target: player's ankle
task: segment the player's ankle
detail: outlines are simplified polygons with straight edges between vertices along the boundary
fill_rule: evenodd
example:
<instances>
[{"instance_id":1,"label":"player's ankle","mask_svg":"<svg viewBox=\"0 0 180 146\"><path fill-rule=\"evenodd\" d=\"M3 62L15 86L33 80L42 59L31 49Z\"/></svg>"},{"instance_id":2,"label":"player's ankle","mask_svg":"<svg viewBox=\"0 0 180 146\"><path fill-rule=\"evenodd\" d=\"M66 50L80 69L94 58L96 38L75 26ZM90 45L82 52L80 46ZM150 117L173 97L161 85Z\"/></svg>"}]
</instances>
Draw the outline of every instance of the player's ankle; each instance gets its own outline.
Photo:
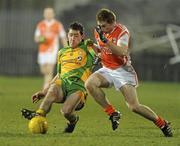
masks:
<instances>
[{"instance_id":1,"label":"player's ankle","mask_svg":"<svg viewBox=\"0 0 180 146\"><path fill-rule=\"evenodd\" d=\"M164 126L165 124L165 120L162 118L158 116L159 117L155 120L157 121L154 121L154 124L158 127L160 128Z\"/></svg>"},{"instance_id":2,"label":"player's ankle","mask_svg":"<svg viewBox=\"0 0 180 146\"><path fill-rule=\"evenodd\" d=\"M116 111L114 107L113 106L109 104L109 105L104 108L104 110L110 117L112 114L113 113Z\"/></svg>"}]
</instances>

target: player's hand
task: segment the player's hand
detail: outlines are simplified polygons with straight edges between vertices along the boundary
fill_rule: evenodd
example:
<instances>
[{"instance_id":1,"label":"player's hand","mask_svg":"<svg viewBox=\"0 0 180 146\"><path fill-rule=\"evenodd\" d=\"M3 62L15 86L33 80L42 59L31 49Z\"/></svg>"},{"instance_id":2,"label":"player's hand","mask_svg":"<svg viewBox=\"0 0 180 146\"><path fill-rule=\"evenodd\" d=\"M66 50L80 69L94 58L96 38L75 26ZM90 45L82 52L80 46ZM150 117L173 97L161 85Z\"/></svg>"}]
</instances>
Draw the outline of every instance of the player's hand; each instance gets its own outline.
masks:
<instances>
[{"instance_id":1,"label":"player's hand","mask_svg":"<svg viewBox=\"0 0 180 146\"><path fill-rule=\"evenodd\" d=\"M100 26L99 25L95 27L96 32L98 33L100 38L103 43L107 43L108 41L106 37L104 36L103 31L102 31Z\"/></svg>"},{"instance_id":2,"label":"player's hand","mask_svg":"<svg viewBox=\"0 0 180 146\"><path fill-rule=\"evenodd\" d=\"M36 103L41 99L45 97L45 94L41 91L38 92L32 95L32 102L35 103Z\"/></svg>"},{"instance_id":3,"label":"player's hand","mask_svg":"<svg viewBox=\"0 0 180 146\"><path fill-rule=\"evenodd\" d=\"M95 57L93 61L94 66L95 65L98 65L101 60L101 58L97 55L95 55Z\"/></svg>"},{"instance_id":4,"label":"player's hand","mask_svg":"<svg viewBox=\"0 0 180 146\"><path fill-rule=\"evenodd\" d=\"M86 46L93 46L94 44L93 40L89 39L86 39L84 42Z\"/></svg>"}]
</instances>

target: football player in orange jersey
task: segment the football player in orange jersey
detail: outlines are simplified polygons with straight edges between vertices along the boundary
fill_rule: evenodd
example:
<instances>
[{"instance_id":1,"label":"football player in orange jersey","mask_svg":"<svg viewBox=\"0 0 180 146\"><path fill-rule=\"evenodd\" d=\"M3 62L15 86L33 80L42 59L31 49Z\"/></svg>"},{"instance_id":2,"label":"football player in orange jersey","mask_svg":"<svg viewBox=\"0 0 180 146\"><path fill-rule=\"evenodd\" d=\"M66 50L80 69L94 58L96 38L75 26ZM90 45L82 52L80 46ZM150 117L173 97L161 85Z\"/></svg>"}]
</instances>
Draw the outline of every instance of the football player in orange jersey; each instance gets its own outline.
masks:
<instances>
[{"instance_id":1,"label":"football player in orange jersey","mask_svg":"<svg viewBox=\"0 0 180 146\"><path fill-rule=\"evenodd\" d=\"M170 126L168 122L159 116L148 107L139 103L138 96L137 97L136 87L138 83L136 73L131 64L129 53L130 34L128 30L125 26L121 24L116 22L116 15L110 10L106 9L102 9L98 11L96 17L97 25L98 25L95 29L95 37L97 42L96 50L100 50L99 51L101 55L101 60L103 67L91 75L88 79L85 84L86 88L91 96L92 96L99 105L101 105L105 112L108 114L112 124L112 129L114 130L118 127L121 116L120 112L116 110L106 97L105 94L101 88L107 88L113 86L117 89L115 90L122 92L129 109L134 112L155 123L162 131L166 137L171 137L173 134Z\"/></svg>"},{"instance_id":2,"label":"football player in orange jersey","mask_svg":"<svg viewBox=\"0 0 180 146\"><path fill-rule=\"evenodd\" d=\"M38 52L38 65L39 63L41 73L44 75L44 83L43 88L47 88L46 87L52 79L53 77L53 73L56 62L58 50L59 48L59 38L61 39L61 43L63 46L67 46L67 40L65 31L62 23L55 19L55 14L53 8L48 7L44 9L44 20L40 21L37 25L35 32L35 42L38 43L39 47Z\"/></svg>"}]
</instances>

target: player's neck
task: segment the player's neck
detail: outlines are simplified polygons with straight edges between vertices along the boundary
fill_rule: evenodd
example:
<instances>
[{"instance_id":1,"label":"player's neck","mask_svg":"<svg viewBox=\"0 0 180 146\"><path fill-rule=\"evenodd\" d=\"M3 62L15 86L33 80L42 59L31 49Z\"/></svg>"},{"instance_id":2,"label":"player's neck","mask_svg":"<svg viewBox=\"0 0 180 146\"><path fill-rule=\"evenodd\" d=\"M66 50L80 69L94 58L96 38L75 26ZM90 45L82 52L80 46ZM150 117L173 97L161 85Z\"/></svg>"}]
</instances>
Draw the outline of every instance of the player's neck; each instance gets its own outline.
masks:
<instances>
[{"instance_id":1,"label":"player's neck","mask_svg":"<svg viewBox=\"0 0 180 146\"><path fill-rule=\"evenodd\" d=\"M56 20L54 19L46 19L45 22L46 24L50 25Z\"/></svg>"}]
</instances>

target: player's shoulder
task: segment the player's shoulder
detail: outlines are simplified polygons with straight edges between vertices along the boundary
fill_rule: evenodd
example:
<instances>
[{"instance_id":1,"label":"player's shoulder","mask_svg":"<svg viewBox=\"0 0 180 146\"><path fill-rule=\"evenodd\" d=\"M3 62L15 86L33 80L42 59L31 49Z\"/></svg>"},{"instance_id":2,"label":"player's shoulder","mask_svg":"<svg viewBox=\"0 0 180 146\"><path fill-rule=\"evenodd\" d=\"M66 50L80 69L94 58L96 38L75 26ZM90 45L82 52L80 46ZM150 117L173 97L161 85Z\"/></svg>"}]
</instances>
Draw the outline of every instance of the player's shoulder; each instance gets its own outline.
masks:
<instances>
[{"instance_id":1,"label":"player's shoulder","mask_svg":"<svg viewBox=\"0 0 180 146\"><path fill-rule=\"evenodd\" d=\"M86 40L80 43L79 48L83 49L85 52L89 52L90 49L91 51L92 47L88 46Z\"/></svg>"},{"instance_id":2,"label":"player's shoulder","mask_svg":"<svg viewBox=\"0 0 180 146\"><path fill-rule=\"evenodd\" d=\"M114 31L115 34L119 34L119 36L121 36L125 34L131 35L130 34L130 33L127 27L124 25L120 23L118 23L117 22L116 27Z\"/></svg>"},{"instance_id":3,"label":"player's shoulder","mask_svg":"<svg viewBox=\"0 0 180 146\"><path fill-rule=\"evenodd\" d=\"M54 20L54 24L58 25L59 27L63 27L63 26L62 22L56 19Z\"/></svg>"},{"instance_id":4,"label":"player's shoulder","mask_svg":"<svg viewBox=\"0 0 180 146\"><path fill-rule=\"evenodd\" d=\"M126 31L129 32L128 28L124 25L120 23L117 23L116 27L118 27L116 28L122 31Z\"/></svg>"},{"instance_id":5,"label":"player's shoulder","mask_svg":"<svg viewBox=\"0 0 180 146\"><path fill-rule=\"evenodd\" d=\"M87 45L86 44L86 40L82 41L79 45L79 47L86 47Z\"/></svg>"},{"instance_id":6,"label":"player's shoulder","mask_svg":"<svg viewBox=\"0 0 180 146\"><path fill-rule=\"evenodd\" d=\"M96 30L94 28L94 35L96 39L98 36L99 36Z\"/></svg>"},{"instance_id":7,"label":"player's shoulder","mask_svg":"<svg viewBox=\"0 0 180 146\"><path fill-rule=\"evenodd\" d=\"M68 46L67 47L61 48L58 52L59 55L72 48Z\"/></svg>"},{"instance_id":8,"label":"player's shoulder","mask_svg":"<svg viewBox=\"0 0 180 146\"><path fill-rule=\"evenodd\" d=\"M42 20L38 22L37 25L38 26L40 26L45 25L45 21L43 20Z\"/></svg>"}]
</instances>

